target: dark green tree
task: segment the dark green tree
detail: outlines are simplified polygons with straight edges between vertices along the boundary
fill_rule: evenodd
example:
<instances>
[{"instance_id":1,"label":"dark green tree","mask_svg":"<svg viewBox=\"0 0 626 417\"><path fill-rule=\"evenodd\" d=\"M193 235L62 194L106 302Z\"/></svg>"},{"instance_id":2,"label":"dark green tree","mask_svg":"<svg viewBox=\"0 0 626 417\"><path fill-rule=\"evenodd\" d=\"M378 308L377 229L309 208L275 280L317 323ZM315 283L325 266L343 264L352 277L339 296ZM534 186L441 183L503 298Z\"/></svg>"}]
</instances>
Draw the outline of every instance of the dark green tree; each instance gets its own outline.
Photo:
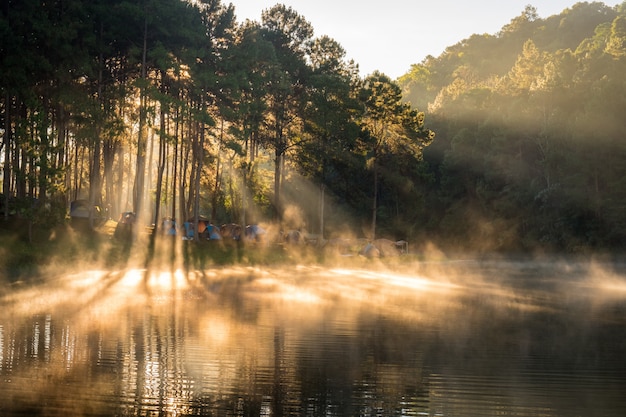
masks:
<instances>
[{"instance_id":1,"label":"dark green tree","mask_svg":"<svg viewBox=\"0 0 626 417\"><path fill-rule=\"evenodd\" d=\"M267 116L265 120L266 137L264 143L274 151L274 207L277 218L282 218L281 193L281 186L286 155L287 151L297 143L302 120L300 112L302 107L302 97L307 81L309 70L306 61L310 41L313 35L313 29L310 23L290 7L282 5L277 5L262 12L262 21L263 37L273 45L276 58L274 65L268 68L270 82L266 87Z\"/></svg>"},{"instance_id":2,"label":"dark green tree","mask_svg":"<svg viewBox=\"0 0 626 417\"><path fill-rule=\"evenodd\" d=\"M334 39L324 36L312 42L310 57L312 70L306 92L306 103L303 114L303 134L305 139L298 154L298 161L303 171L320 186L319 221L319 236L324 238L324 222L325 194L328 186L331 190L337 185L339 174L338 167L353 154L359 130L356 120L359 114L360 107L357 98L357 87L359 83L353 64L345 61L345 50Z\"/></svg>"},{"instance_id":3,"label":"dark green tree","mask_svg":"<svg viewBox=\"0 0 626 417\"><path fill-rule=\"evenodd\" d=\"M413 153L417 158L421 158L423 148L431 143L434 138L434 132L424 126L424 113L411 108L408 104L402 102L401 88L388 77L378 72L374 73L366 78L361 97L364 105L364 112L361 118L361 124L363 131L363 143L369 155L369 165L373 178L372 217L370 238L375 240L378 208L379 180L379 159L384 155L396 149Z\"/></svg>"}]
</instances>

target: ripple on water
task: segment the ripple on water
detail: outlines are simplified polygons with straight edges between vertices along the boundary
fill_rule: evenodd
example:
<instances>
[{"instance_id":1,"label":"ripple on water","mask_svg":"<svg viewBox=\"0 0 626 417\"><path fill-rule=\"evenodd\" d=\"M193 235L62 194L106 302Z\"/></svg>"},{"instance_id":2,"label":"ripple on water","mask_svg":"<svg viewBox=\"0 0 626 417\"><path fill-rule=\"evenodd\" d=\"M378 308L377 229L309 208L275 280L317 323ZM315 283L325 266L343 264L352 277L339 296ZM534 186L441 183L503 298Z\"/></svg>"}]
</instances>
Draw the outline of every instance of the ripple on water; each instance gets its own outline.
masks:
<instances>
[{"instance_id":1,"label":"ripple on water","mask_svg":"<svg viewBox=\"0 0 626 417\"><path fill-rule=\"evenodd\" d=\"M356 270L328 270L304 267L294 270L221 269L186 277L183 273L151 275L141 269L130 273L94 273L55 281L55 286L18 290L0 299L0 416L37 415L186 415L429 416L622 416L626 406L626 375L623 277L616 272L585 268L519 264L467 262L445 266L421 266L419 274Z\"/></svg>"}]
</instances>

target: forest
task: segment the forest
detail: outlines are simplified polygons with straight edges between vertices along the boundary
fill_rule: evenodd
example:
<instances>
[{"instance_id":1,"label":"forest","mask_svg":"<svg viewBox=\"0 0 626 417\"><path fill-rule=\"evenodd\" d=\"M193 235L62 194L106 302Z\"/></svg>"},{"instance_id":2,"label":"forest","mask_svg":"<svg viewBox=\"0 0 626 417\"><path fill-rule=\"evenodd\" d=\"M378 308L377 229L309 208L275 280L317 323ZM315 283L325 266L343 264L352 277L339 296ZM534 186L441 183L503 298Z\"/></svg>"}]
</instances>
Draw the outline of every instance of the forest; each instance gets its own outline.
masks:
<instances>
[{"instance_id":1,"label":"forest","mask_svg":"<svg viewBox=\"0 0 626 417\"><path fill-rule=\"evenodd\" d=\"M407 240L418 250L430 245L457 250L490 251L559 251L575 253L623 249L626 236L624 172L626 89L626 2L614 8L598 2L577 4L543 20L530 5L495 34L477 34L447 48L439 57L428 56L395 81L379 71L363 76L338 42L324 35L316 36L306 17L282 3L263 11L259 21L238 22L235 8L218 0L65 0L61 1L3 0L0 18L0 156L2 185L0 226L21 218L39 229L66 223L71 202L83 199L113 219L130 210L157 232L162 217L181 219L204 216L214 223L275 223L286 229L300 229L328 238L349 234L370 239L381 237Z\"/></svg>"},{"instance_id":2,"label":"forest","mask_svg":"<svg viewBox=\"0 0 626 417\"><path fill-rule=\"evenodd\" d=\"M622 251L626 242L626 183L626 121L626 3L611 8L600 2L580 2L556 15L541 20L531 5L495 34L476 34L450 47L439 57L427 57L399 79L405 100L426 111L430 126L438 137L424 153L425 166L421 166L421 197L419 224L423 238L434 234L451 246L472 247L478 250L533 251L562 251L570 253L587 253L595 251Z\"/></svg>"}]
</instances>

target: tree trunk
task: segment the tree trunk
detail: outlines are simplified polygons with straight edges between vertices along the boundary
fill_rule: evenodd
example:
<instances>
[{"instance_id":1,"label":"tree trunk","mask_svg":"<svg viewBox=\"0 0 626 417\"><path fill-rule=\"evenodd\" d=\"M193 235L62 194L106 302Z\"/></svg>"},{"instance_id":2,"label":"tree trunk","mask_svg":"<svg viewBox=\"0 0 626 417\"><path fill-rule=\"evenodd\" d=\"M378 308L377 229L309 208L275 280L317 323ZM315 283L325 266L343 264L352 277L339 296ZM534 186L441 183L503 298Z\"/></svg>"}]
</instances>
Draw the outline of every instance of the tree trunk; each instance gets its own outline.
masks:
<instances>
[{"instance_id":1,"label":"tree trunk","mask_svg":"<svg viewBox=\"0 0 626 417\"><path fill-rule=\"evenodd\" d=\"M12 98L7 91L5 95L5 122L3 143L4 145L4 154L3 183L4 213L3 213L5 220L8 220L9 212L9 202L11 191L11 140L12 136L11 115L11 106Z\"/></svg>"},{"instance_id":2,"label":"tree trunk","mask_svg":"<svg viewBox=\"0 0 626 417\"><path fill-rule=\"evenodd\" d=\"M371 241L375 240L376 236L377 211L378 187L378 181L377 162L375 158L373 165L374 183L374 193L372 207L372 213L371 236Z\"/></svg>"},{"instance_id":3,"label":"tree trunk","mask_svg":"<svg viewBox=\"0 0 626 417\"><path fill-rule=\"evenodd\" d=\"M203 169L205 132L206 130L203 122L199 122L198 126L200 130L196 148L195 149L195 153L196 169L194 183L195 192L194 197L194 240L197 241L199 240L198 226L199 218L200 187L201 174ZM204 103L201 107L204 114Z\"/></svg>"},{"instance_id":4,"label":"tree trunk","mask_svg":"<svg viewBox=\"0 0 626 417\"><path fill-rule=\"evenodd\" d=\"M100 135L100 129L98 128L96 132L96 137L94 140L92 159L90 166L91 168L90 172L89 205L90 208L97 204L101 204L101 158ZM93 221L92 210L90 209L89 221L90 227L93 227Z\"/></svg>"},{"instance_id":5,"label":"tree trunk","mask_svg":"<svg viewBox=\"0 0 626 417\"><path fill-rule=\"evenodd\" d=\"M217 207L218 203L219 191L221 187L221 153L223 140L224 128L224 120L222 119L220 128L220 132L218 146L217 151L216 162L215 177L214 186L212 194L211 221L215 221L217 214ZM235 205L234 200L230 200L233 202L233 208ZM231 173L232 171L232 162L231 164Z\"/></svg>"},{"instance_id":6,"label":"tree trunk","mask_svg":"<svg viewBox=\"0 0 626 417\"><path fill-rule=\"evenodd\" d=\"M325 203L325 185L323 182L320 187L320 202L319 225L319 234L318 245L320 245L324 237Z\"/></svg>"},{"instance_id":7,"label":"tree trunk","mask_svg":"<svg viewBox=\"0 0 626 417\"><path fill-rule=\"evenodd\" d=\"M177 211L176 207L177 203L178 172L179 156L178 154L179 150L179 141L180 123L179 119L181 114L179 113L176 120L175 127L175 133L174 137L175 141L174 146L174 158L172 170L172 184L171 215L175 221L177 216Z\"/></svg>"},{"instance_id":8,"label":"tree trunk","mask_svg":"<svg viewBox=\"0 0 626 417\"><path fill-rule=\"evenodd\" d=\"M146 124L146 104L147 98L146 96L145 85L140 85L140 92L139 121L137 144L137 154L134 190L133 196L134 200L133 204L136 215L141 217L143 208L142 206L144 195L145 169L145 162L147 146L147 142L144 136L144 128ZM147 79L147 48L148 22L147 17L144 20L144 31L142 57L142 62L141 77L144 83Z\"/></svg>"},{"instance_id":9,"label":"tree trunk","mask_svg":"<svg viewBox=\"0 0 626 417\"><path fill-rule=\"evenodd\" d=\"M155 210L153 235L154 237L158 233L162 190L164 172L166 161L166 140L165 117L165 113L162 106L161 108L160 117L160 131L158 165L158 172L156 190Z\"/></svg>"},{"instance_id":10,"label":"tree trunk","mask_svg":"<svg viewBox=\"0 0 626 417\"><path fill-rule=\"evenodd\" d=\"M116 143L111 139L107 139L103 144L103 158L105 186L105 193L106 197L104 200L104 204L108 218L111 214L111 208L113 204L112 200L114 193L113 168L114 161L116 150Z\"/></svg>"},{"instance_id":11,"label":"tree trunk","mask_svg":"<svg viewBox=\"0 0 626 417\"><path fill-rule=\"evenodd\" d=\"M274 182L274 202L275 216L275 220L279 220L282 218L281 199L281 174L282 160L283 156L281 148L277 146L275 151Z\"/></svg>"}]
</instances>

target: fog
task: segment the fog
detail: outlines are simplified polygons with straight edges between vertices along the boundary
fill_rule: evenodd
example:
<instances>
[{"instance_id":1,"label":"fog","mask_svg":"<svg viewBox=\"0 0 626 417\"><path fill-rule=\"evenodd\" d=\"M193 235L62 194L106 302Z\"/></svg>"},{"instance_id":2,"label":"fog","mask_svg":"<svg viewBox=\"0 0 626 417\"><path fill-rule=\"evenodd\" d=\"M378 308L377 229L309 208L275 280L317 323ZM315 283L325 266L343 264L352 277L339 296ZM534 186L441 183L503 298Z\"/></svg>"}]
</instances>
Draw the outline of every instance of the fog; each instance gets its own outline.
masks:
<instances>
[{"instance_id":1,"label":"fog","mask_svg":"<svg viewBox=\"0 0 626 417\"><path fill-rule=\"evenodd\" d=\"M99 253L71 265L53 264L39 268L36 275L1 286L0 295L0 415L62 414L67 415L371 415L376 409L379 415L458 415L499 415L502 411L517 415L569 415L582 407L573 401L585 394L584 410L600 410L599 416L619 415L624 405L622 391L626 378L623 347L626 342L626 265L614 262L556 258L492 258L461 256L451 260L435 247L421 260L415 254L376 258L332 254L320 260L320 248L263 243L256 246L213 246L206 242L159 239L152 250L140 240L127 247L123 257L118 244L104 244ZM224 250L238 252L237 262L220 264L210 255ZM284 254L281 262L261 262L277 250Z\"/></svg>"}]
</instances>

